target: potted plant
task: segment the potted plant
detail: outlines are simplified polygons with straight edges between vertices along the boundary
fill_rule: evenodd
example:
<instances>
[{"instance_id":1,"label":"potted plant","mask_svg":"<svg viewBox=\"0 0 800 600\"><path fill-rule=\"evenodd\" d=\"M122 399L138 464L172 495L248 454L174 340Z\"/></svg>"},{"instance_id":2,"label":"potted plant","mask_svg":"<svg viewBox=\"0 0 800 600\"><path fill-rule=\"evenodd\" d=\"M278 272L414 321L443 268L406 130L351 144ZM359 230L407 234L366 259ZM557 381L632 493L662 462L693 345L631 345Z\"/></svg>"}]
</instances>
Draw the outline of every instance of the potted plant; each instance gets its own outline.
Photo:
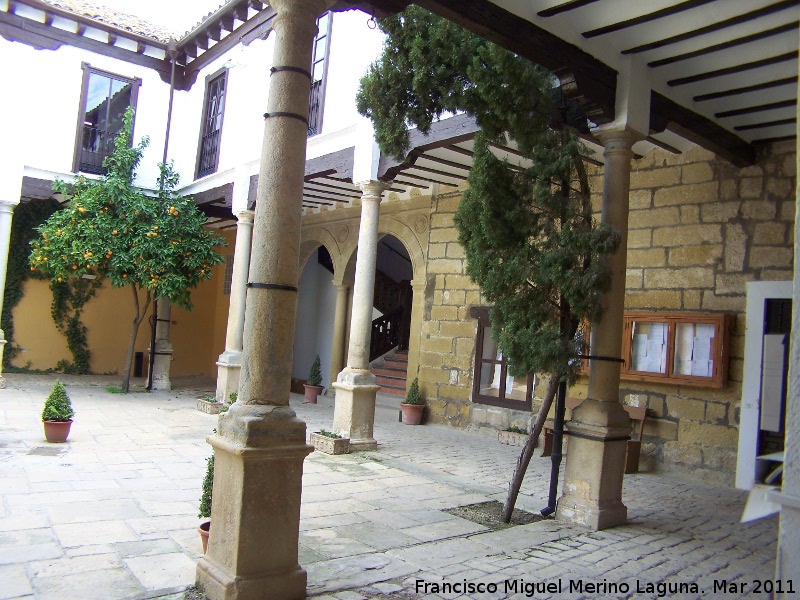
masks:
<instances>
[{"instance_id":1,"label":"potted plant","mask_svg":"<svg viewBox=\"0 0 800 600\"><path fill-rule=\"evenodd\" d=\"M514 446L525 446L528 438L528 432L524 429L512 425L505 430L501 431L498 431L498 439L499 443Z\"/></svg>"},{"instance_id":2,"label":"potted plant","mask_svg":"<svg viewBox=\"0 0 800 600\"><path fill-rule=\"evenodd\" d=\"M58 379L52 389L45 402L42 414L42 418L45 436L48 442L55 443L61 443L66 441L69 433L72 422L72 418L75 414L72 408L70 399L64 386Z\"/></svg>"},{"instance_id":3,"label":"potted plant","mask_svg":"<svg viewBox=\"0 0 800 600\"><path fill-rule=\"evenodd\" d=\"M202 490L198 518L207 519L199 524L198 531L201 537L203 551L204 555L207 549L210 527L210 521L212 502L213 487L214 467L214 455L212 454L207 460L207 470L202 485Z\"/></svg>"},{"instance_id":4,"label":"potted plant","mask_svg":"<svg viewBox=\"0 0 800 600\"><path fill-rule=\"evenodd\" d=\"M311 367L308 378L304 386L304 396L306 401L310 403L317 403L317 396L322 393L323 387L321 385L322 379L320 367L320 358L317 353Z\"/></svg>"},{"instance_id":5,"label":"potted plant","mask_svg":"<svg viewBox=\"0 0 800 600\"><path fill-rule=\"evenodd\" d=\"M224 405L222 402L217 401L214 397L208 396L202 396L197 399L196 410L210 414L218 414Z\"/></svg>"},{"instance_id":6,"label":"potted plant","mask_svg":"<svg viewBox=\"0 0 800 600\"><path fill-rule=\"evenodd\" d=\"M418 377L415 377L406 395L405 402L401 402L402 420L403 424L418 425L421 423L423 411L425 406L425 402L422 398L419 390Z\"/></svg>"},{"instance_id":7,"label":"potted plant","mask_svg":"<svg viewBox=\"0 0 800 600\"><path fill-rule=\"evenodd\" d=\"M314 432L310 434L310 442L316 449L328 454L336 455L349 453L350 449L350 439L337 434L323 429L318 432Z\"/></svg>"}]
</instances>

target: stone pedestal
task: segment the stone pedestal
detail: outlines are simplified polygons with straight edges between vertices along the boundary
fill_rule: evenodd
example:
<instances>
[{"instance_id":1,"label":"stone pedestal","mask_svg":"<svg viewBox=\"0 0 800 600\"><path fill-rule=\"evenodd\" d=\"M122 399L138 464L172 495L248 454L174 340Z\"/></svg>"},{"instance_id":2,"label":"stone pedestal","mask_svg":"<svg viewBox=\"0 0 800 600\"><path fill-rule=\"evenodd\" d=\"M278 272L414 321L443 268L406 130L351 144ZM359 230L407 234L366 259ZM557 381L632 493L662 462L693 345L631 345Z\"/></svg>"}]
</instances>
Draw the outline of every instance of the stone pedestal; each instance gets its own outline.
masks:
<instances>
[{"instance_id":1,"label":"stone pedestal","mask_svg":"<svg viewBox=\"0 0 800 600\"><path fill-rule=\"evenodd\" d=\"M240 379L242 352L230 351L226 350L219 357L217 362L218 370L217 384L215 398L219 402L227 403L231 402L230 397L232 393L238 393Z\"/></svg>"},{"instance_id":2,"label":"stone pedestal","mask_svg":"<svg viewBox=\"0 0 800 600\"><path fill-rule=\"evenodd\" d=\"M602 222L612 225L622 235L619 249L605 261L611 272L611 287L601 300L607 308L602 320L592 326L590 354L606 360L591 360L587 398L574 410L572 418L566 425L569 435L569 452L565 470L564 491L557 508L556 519L597 529L612 527L626 522L627 510L621 499L625 459L626 441L631 432L629 417L619 403L620 362L622 342L627 244L631 147L640 136L626 127L597 132L604 145L605 165L602 216Z\"/></svg>"},{"instance_id":3,"label":"stone pedestal","mask_svg":"<svg viewBox=\"0 0 800 600\"><path fill-rule=\"evenodd\" d=\"M305 425L288 406L242 405L237 403L220 416L218 433L207 440L215 449L214 493L208 550L198 563L197 580L208 597L217 600L280 600L304 599L306 592L306 574L297 561L303 460L314 448L305 442Z\"/></svg>"},{"instance_id":4,"label":"stone pedestal","mask_svg":"<svg viewBox=\"0 0 800 600\"><path fill-rule=\"evenodd\" d=\"M375 383L375 378L370 370L359 370L348 367L339 374L336 383L333 384L336 389L333 428L334 432L350 439L350 445L352 450L377 450L377 442L373 436L376 394L380 386Z\"/></svg>"},{"instance_id":5,"label":"stone pedestal","mask_svg":"<svg viewBox=\"0 0 800 600\"><path fill-rule=\"evenodd\" d=\"M154 350L155 354L153 362L152 390L171 390L170 370L173 354L173 348L169 339L169 331L171 315L171 310L169 302L165 299L159 299L157 305L157 317L155 345Z\"/></svg>"},{"instance_id":6,"label":"stone pedestal","mask_svg":"<svg viewBox=\"0 0 800 600\"><path fill-rule=\"evenodd\" d=\"M374 415L376 394L379 387L374 376L369 369L369 359L378 235L379 216L381 195L386 186L377 180L358 183L363 191L353 297L353 308L347 366L332 385L336 390L333 429L335 433L351 439L351 448L362 450L377 449L377 443L373 436Z\"/></svg>"}]
</instances>

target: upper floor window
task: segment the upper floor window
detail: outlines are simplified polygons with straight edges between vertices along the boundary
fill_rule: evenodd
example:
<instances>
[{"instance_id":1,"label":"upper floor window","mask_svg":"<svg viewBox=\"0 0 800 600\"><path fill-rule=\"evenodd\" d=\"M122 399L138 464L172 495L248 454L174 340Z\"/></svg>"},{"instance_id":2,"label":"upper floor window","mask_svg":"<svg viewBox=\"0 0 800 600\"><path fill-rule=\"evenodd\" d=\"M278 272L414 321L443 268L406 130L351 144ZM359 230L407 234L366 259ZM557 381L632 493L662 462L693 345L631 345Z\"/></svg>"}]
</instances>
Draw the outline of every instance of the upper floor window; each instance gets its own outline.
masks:
<instances>
[{"instance_id":1,"label":"upper floor window","mask_svg":"<svg viewBox=\"0 0 800 600\"><path fill-rule=\"evenodd\" d=\"M311 70L312 76L309 107L308 137L321 133L324 102L325 87L328 64L328 57L330 49L330 43L332 19L332 13L328 12L319 17L317 21L318 31L314 41Z\"/></svg>"},{"instance_id":2,"label":"upper floor window","mask_svg":"<svg viewBox=\"0 0 800 600\"><path fill-rule=\"evenodd\" d=\"M125 110L132 105L135 109L140 79L123 77L93 68L87 63L83 63L83 79L80 111L76 139L76 147L73 170L105 175L106 170L103 166L104 159L114 152L114 140L122 128Z\"/></svg>"},{"instance_id":3,"label":"upper floor window","mask_svg":"<svg viewBox=\"0 0 800 600\"><path fill-rule=\"evenodd\" d=\"M200 143L199 144L196 171L196 179L218 171L219 155L224 112L225 98L227 87L227 68L220 73L216 73L207 78Z\"/></svg>"}]
</instances>

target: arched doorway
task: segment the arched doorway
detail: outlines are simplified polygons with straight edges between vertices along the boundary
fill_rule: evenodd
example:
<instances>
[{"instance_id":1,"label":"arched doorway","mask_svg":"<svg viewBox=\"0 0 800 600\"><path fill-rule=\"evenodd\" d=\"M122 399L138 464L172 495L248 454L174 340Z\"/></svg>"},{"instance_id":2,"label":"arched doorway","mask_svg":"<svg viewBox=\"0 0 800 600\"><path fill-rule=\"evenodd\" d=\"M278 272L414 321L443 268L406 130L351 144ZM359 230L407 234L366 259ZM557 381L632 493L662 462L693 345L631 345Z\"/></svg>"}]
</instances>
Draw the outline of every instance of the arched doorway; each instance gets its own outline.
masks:
<instances>
[{"instance_id":1,"label":"arched doorway","mask_svg":"<svg viewBox=\"0 0 800 600\"><path fill-rule=\"evenodd\" d=\"M315 357L319 353L322 367L322 385L327 389L330 385L330 377L327 367L331 362L331 355L337 290L333 283L333 265L331 256L325 245L319 245L308 257L302 270L299 282L299 291L292 366L292 380L306 380Z\"/></svg>"}]
</instances>

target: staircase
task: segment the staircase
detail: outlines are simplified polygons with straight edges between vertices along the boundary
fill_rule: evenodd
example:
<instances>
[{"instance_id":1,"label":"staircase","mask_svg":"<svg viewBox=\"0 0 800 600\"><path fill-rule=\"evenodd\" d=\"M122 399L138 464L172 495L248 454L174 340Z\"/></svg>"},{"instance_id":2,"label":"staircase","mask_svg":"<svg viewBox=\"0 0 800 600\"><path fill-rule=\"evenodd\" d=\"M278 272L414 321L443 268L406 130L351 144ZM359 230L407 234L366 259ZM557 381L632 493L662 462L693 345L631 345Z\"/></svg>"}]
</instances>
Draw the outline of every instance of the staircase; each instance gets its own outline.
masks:
<instances>
[{"instance_id":1,"label":"staircase","mask_svg":"<svg viewBox=\"0 0 800 600\"><path fill-rule=\"evenodd\" d=\"M400 396L405 396L408 364L408 356L406 351L398 351L392 356L387 356L379 363L373 364L372 369L373 373L376 377L377 384L381 386L378 392Z\"/></svg>"}]
</instances>

